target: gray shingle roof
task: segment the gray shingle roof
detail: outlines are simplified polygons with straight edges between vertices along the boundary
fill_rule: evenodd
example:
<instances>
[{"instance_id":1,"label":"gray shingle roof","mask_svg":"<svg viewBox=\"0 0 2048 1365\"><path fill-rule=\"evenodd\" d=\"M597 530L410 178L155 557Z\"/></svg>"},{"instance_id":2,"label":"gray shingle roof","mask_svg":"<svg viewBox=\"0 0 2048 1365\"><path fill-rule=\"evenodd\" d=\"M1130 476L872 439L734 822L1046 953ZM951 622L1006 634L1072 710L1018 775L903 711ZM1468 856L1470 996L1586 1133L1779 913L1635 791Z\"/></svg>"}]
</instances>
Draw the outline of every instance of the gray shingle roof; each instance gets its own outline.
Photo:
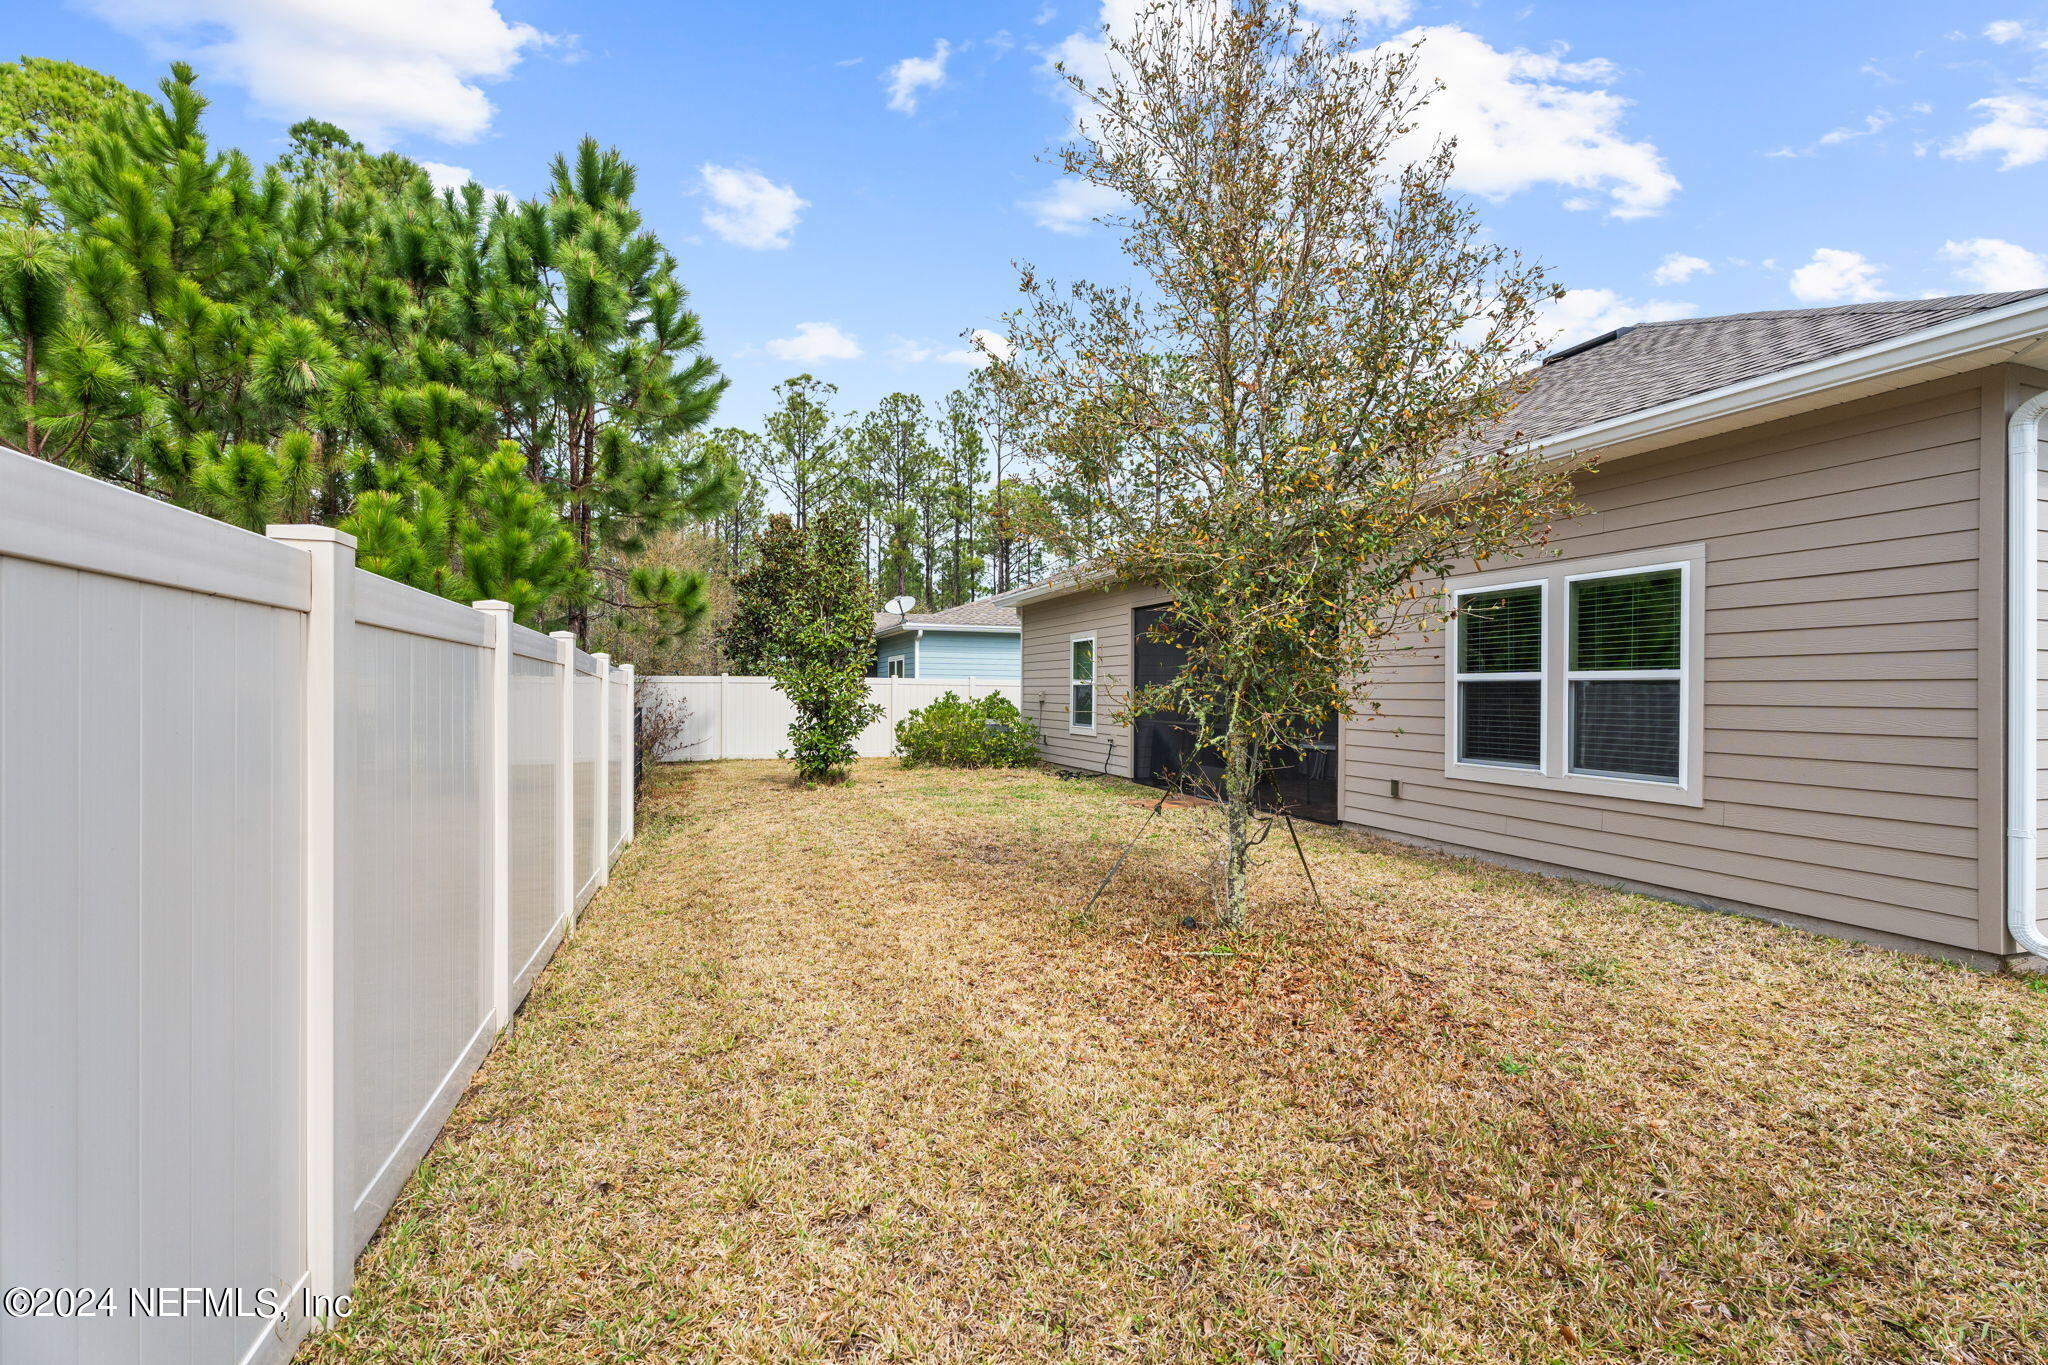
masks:
<instances>
[{"instance_id":1,"label":"gray shingle roof","mask_svg":"<svg viewBox=\"0 0 2048 1365\"><path fill-rule=\"evenodd\" d=\"M1538 369L1534 388L1519 402L1509 422L1524 439L1535 440L1758 377L2042 294L2046 289L1738 314L1640 324L1594 344L1558 351Z\"/></svg>"},{"instance_id":2,"label":"gray shingle roof","mask_svg":"<svg viewBox=\"0 0 2048 1365\"><path fill-rule=\"evenodd\" d=\"M914 612L899 618L894 612L875 612L875 629L877 633L902 625L917 627L940 628L948 626L1005 627L1018 628L1020 621L1016 609L982 600L970 602L936 612Z\"/></svg>"}]
</instances>

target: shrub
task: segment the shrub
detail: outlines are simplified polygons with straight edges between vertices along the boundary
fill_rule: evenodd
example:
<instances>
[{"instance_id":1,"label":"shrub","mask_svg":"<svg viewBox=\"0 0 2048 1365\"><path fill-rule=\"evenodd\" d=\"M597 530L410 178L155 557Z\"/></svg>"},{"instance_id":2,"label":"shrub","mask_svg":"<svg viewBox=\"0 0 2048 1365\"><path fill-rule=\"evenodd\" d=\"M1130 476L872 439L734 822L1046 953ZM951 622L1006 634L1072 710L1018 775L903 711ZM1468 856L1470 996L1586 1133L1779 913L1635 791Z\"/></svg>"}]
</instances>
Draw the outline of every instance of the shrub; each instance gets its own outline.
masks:
<instances>
[{"instance_id":1,"label":"shrub","mask_svg":"<svg viewBox=\"0 0 2048 1365\"><path fill-rule=\"evenodd\" d=\"M998 694L969 701L949 691L896 725L896 748L905 766L1008 767L1028 765L1036 760L1038 752L1035 730L1011 700Z\"/></svg>"}]
</instances>

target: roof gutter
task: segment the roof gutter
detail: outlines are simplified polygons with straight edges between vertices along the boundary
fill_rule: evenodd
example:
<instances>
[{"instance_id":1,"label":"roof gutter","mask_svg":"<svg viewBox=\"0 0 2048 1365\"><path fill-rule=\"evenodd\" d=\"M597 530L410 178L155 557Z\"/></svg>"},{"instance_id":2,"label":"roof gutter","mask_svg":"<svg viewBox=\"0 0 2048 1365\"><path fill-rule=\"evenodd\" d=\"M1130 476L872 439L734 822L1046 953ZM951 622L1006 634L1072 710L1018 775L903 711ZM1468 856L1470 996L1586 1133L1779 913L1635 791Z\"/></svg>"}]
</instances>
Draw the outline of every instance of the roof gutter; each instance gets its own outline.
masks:
<instances>
[{"instance_id":1,"label":"roof gutter","mask_svg":"<svg viewBox=\"0 0 2048 1365\"><path fill-rule=\"evenodd\" d=\"M2048 937L2041 932L2038 916L2037 857L2039 738L2038 602L2041 585L2039 550L2039 444L2042 415L2048 411L2048 390L2021 402L2008 421L2007 503L2006 740L2005 764L2007 825L2005 879L2007 930L2024 951L2048 959Z\"/></svg>"},{"instance_id":2,"label":"roof gutter","mask_svg":"<svg viewBox=\"0 0 2048 1365\"><path fill-rule=\"evenodd\" d=\"M1022 626L963 624L924 621L920 622L897 622L876 631L875 638L882 639L908 630L915 631L927 630L947 633L1004 634L1014 635L1020 632Z\"/></svg>"}]
</instances>

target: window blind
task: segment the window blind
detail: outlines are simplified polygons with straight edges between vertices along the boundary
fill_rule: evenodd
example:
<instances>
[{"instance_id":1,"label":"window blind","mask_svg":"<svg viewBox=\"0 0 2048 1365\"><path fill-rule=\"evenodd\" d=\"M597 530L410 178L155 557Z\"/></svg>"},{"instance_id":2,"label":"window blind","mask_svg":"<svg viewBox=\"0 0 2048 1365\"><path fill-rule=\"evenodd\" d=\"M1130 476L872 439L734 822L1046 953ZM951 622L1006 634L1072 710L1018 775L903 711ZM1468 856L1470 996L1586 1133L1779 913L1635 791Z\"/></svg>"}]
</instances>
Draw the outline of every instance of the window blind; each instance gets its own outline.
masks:
<instances>
[{"instance_id":1,"label":"window blind","mask_svg":"<svg viewBox=\"0 0 2048 1365\"><path fill-rule=\"evenodd\" d=\"M1576 671L1631 671L1676 670L1681 666L1681 575L1676 569L1636 575L1619 575L1572 582L1571 670Z\"/></svg>"},{"instance_id":2,"label":"window blind","mask_svg":"<svg viewBox=\"0 0 2048 1365\"><path fill-rule=\"evenodd\" d=\"M1466 594L1460 598L1460 673L1533 673L1542 671L1542 589L1531 586L1499 591Z\"/></svg>"},{"instance_id":3,"label":"window blind","mask_svg":"<svg viewBox=\"0 0 2048 1365\"><path fill-rule=\"evenodd\" d=\"M1093 674L1094 640L1084 639L1071 642L1071 702L1070 725L1085 728L1093 727Z\"/></svg>"},{"instance_id":4,"label":"window blind","mask_svg":"<svg viewBox=\"0 0 2048 1365\"><path fill-rule=\"evenodd\" d=\"M1492 681L1486 676L1542 673L1543 595L1541 587L1527 586L1462 595L1458 604L1459 683L1458 688L1460 757L1463 761L1536 768L1542 763L1542 685L1539 678L1505 676Z\"/></svg>"},{"instance_id":5,"label":"window blind","mask_svg":"<svg viewBox=\"0 0 2048 1365\"><path fill-rule=\"evenodd\" d=\"M1675 782L1679 779L1680 685L1677 681L1572 681L1572 769L1587 774L1647 778Z\"/></svg>"},{"instance_id":6,"label":"window blind","mask_svg":"<svg viewBox=\"0 0 2048 1365\"><path fill-rule=\"evenodd\" d=\"M1679 780L1683 646L1683 580L1680 571L1673 569L1579 580L1571 583L1569 654L1572 771L1585 774L1675 782ZM1601 673L1633 675L1603 680Z\"/></svg>"},{"instance_id":7,"label":"window blind","mask_svg":"<svg viewBox=\"0 0 2048 1365\"><path fill-rule=\"evenodd\" d=\"M1529 681L1466 681L1459 683L1461 756L1464 761L1537 768L1541 762L1541 682Z\"/></svg>"}]
</instances>

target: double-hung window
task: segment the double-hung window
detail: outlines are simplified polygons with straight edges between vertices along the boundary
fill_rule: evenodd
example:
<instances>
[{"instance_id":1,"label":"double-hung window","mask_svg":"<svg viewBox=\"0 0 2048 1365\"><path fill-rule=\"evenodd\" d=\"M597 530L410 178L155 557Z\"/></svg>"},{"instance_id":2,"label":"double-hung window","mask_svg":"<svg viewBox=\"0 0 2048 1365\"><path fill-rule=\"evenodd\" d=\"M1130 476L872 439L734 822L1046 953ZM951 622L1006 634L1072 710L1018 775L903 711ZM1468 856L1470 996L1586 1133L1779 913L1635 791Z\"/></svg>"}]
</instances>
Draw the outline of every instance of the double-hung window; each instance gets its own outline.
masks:
<instances>
[{"instance_id":1,"label":"double-hung window","mask_svg":"<svg viewBox=\"0 0 2048 1365\"><path fill-rule=\"evenodd\" d=\"M1070 639L1070 731L1091 732L1095 729L1095 635L1076 635Z\"/></svg>"},{"instance_id":2,"label":"double-hung window","mask_svg":"<svg viewBox=\"0 0 2048 1365\"><path fill-rule=\"evenodd\" d=\"M1461 762L1541 771L1544 765L1544 648L1547 584L1540 581L1469 590L1457 594L1457 656L1454 705L1457 710L1458 757Z\"/></svg>"},{"instance_id":3,"label":"double-hung window","mask_svg":"<svg viewBox=\"0 0 2048 1365\"><path fill-rule=\"evenodd\" d=\"M1446 774L1455 778L1684 804L1700 804L1701 707L1699 677L1703 632L1703 548L1697 545L1577 561L1557 561L1452 582L1453 609L1448 668Z\"/></svg>"}]
</instances>

